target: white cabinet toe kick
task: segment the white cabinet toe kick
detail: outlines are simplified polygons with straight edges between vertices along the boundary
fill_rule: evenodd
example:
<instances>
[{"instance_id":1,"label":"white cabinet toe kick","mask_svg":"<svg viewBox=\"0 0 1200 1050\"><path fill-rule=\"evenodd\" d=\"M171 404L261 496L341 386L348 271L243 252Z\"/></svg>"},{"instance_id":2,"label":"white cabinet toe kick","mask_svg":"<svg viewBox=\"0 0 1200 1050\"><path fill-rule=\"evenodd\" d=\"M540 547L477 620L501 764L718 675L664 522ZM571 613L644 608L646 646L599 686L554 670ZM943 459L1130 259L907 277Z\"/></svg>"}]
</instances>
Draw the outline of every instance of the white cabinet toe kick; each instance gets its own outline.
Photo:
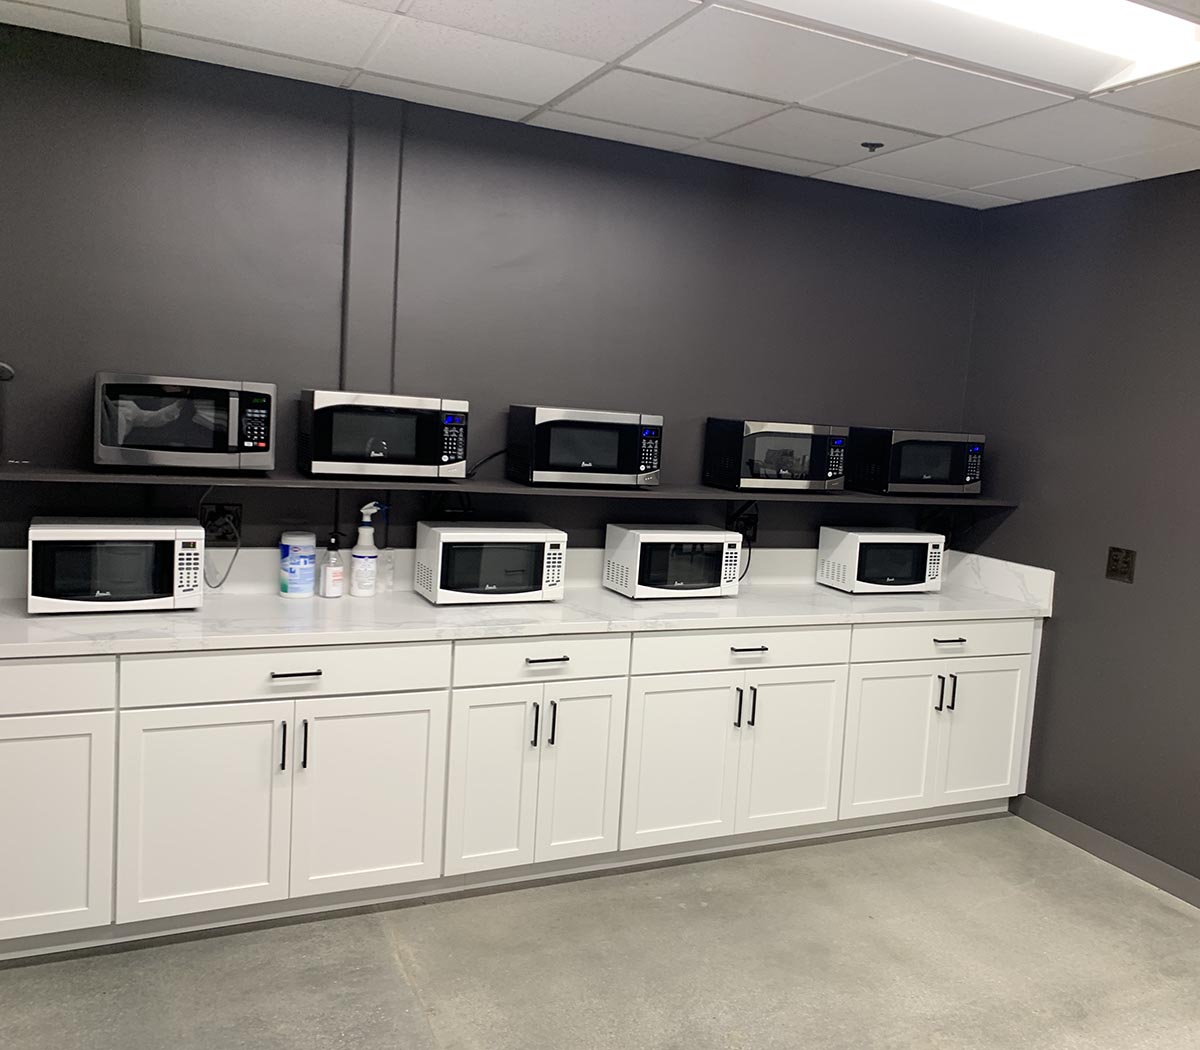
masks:
<instances>
[{"instance_id":1,"label":"white cabinet toe kick","mask_svg":"<svg viewBox=\"0 0 1200 1050\"><path fill-rule=\"evenodd\" d=\"M1003 811L1024 788L1040 622L1027 619L666 631L52 659L0 660L0 927L0 960L232 924L635 866Z\"/></svg>"}]
</instances>

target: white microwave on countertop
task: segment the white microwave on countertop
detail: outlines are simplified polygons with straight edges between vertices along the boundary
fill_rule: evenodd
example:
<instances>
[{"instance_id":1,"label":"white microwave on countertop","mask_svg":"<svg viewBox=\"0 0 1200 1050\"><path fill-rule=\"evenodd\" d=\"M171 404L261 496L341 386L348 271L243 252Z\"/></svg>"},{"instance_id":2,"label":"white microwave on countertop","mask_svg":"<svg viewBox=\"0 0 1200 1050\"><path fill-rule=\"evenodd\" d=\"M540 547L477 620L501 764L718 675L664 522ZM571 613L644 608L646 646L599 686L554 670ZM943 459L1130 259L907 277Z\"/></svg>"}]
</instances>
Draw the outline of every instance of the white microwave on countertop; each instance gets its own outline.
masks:
<instances>
[{"instance_id":1,"label":"white microwave on countertop","mask_svg":"<svg viewBox=\"0 0 1200 1050\"><path fill-rule=\"evenodd\" d=\"M820 530L816 582L851 593L933 592L941 589L941 567L946 538L940 534L890 528L873 528L855 529L823 526Z\"/></svg>"},{"instance_id":2,"label":"white microwave on countertop","mask_svg":"<svg viewBox=\"0 0 1200 1050\"><path fill-rule=\"evenodd\" d=\"M414 590L435 604L495 603L559 600L563 598L567 533L538 524L443 522L418 522L414 566Z\"/></svg>"},{"instance_id":3,"label":"white microwave on countertop","mask_svg":"<svg viewBox=\"0 0 1200 1050\"><path fill-rule=\"evenodd\" d=\"M632 598L695 597L715 597L736 595L739 583L742 535L710 526L648 525L607 525L603 574L603 586Z\"/></svg>"}]
</instances>

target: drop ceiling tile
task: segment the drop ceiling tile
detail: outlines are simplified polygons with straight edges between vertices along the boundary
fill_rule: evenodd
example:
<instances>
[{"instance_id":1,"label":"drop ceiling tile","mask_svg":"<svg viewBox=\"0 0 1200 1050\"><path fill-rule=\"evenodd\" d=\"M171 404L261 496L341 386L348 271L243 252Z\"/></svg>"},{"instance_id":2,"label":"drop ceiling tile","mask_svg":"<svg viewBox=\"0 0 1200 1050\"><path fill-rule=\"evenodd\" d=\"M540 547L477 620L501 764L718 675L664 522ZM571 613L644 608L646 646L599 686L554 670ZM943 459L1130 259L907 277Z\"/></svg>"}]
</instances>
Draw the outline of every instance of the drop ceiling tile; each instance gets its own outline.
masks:
<instances>
[{"instance_id":1,"label":"drop ceiling tile","mask_svg":"<svg viewBox=\"0 0 1200 1050\"><path fill-rule=\"evenodd\" d=\"M1187 141L1159 149L1102 161L1103 169L1141 179L1155 178L1200 169L1200 134Z\"/></svg>"},{"instance_id":2,"label":"drop ceiling tile","mask_svg":"<svg viewBox=\"0 0 1200 1050\"><path fill-rule=\"evenodd\" d=\"M306 62L300 60L164 32L152 29L143 29L142 45L145 50L236 68L340 87L353 72L350 68Z\"/></svg>"},{"instance_id":3,"label":"drop ceiling tile","mask_svg":"<svg viewBox=\"0 0 1200 1050\"><path fill-rule=\"evenodd\" d=\"M948 135L1067 101L1065 96L919 59L903 62L811 98L806 103L813 107L864 119L903 126L938 135Z\"/></svg>"},{"instance_id":4,"label":"drop ceiling tile","mask_svg":"<svg viewBox=\"0 0 1200 1050\"><path fill-rule=\"evenodd\" d=\"M850 119L799 109L788 109L720 136L722 142L768 152L822 162L831 166L848 164L868 156L862 142L881 142L885 144L876 156L929 140L926 136L879 126Z\"/></svg>"},{"instance_id":5,"label":"drop ceiling tile","mask_svg":"<svg viewBox=\"0 0 1200 1050\"><path fill-rule=\"evenodd\" d=\"M1057 162L988 147L955 139L939 139L891 154L871 158L857 164L861 168L962 189L970 189L983 184L1049 171L1061 167Z\"/></svg>"},{"instance_id":6,"label":"drop ceiling tile","mask_svg":"<svg viewBox=\"0 0 1200 1050\"><path fill-rule=\"evenodd\" d=\"M619 69L612 71L563 100L555 108L560 111L656 129L697 138L709 137L767 114L778 108L775 104Z\"/></svg>"},{"instance_id":7,"label":"drop ceiling tile","mask_svg":"<svg viewBox=\"0 0 1200 1050\"><path fill-rule=\"evenodd\" d=\"M869 189L932 200L938 200L956 191L949 187L870 171L857 167L846 167L824 172L814 177L819 179Z\"/></svg>"},{"instance_id":8,"label":"drop ceiling tile","mask_svg":"<svg viewBox=\"0 0 1200 1050\"><path fill-rule=\"evenodd\" d=\"M36 29L110 43L128 45L130 41L128 24L85 16L65 11L0 0L0 23Z\"/></svg>"},{"instance_id":9,"label":"drop ceiling tile","mask_svg":"<svg viewBox=\"0 0 1200 1050\"><path fill-rule=\"evenodd\" d=\"M711 142L697 145L685 150L687 154L744 166L757 168L801 176L808 176L826 169L827 165L719 143Z\"/></svg>"},{"instance_id":10,"label":"drop ceiling tile","mask_svg":"<svg viewBox=\"0 0 1200 1050\"><path fill-rule=\"evenodd\" d=\"M547 102L603 66L597 61L406 17L397 17L391 30L363 66L366 71L503 98L538 103Z\"/></svg>"},{"instance_id":11,"label":"drop ceiling tile","mask_svg":"<svg viewBox=\"0 0 1200 1050\"><path fill-rule=\"evenodd\" d=\"M350 67L357 66L391 17L383 12L357 5L320 0L204 0L141 0L142 27L165 30L289 56Z\"/></svg>"},{"instance_id":12,"label":"drop ceiling tile","mask_svg":"<svg viewBox=\"0 0 1200 1050\"><path fill-rule=\"evenodd\" d=\"M624 61L626 66L783 101L802 101L817 93L901 61L902 55L751 14L713 5L663 35Z\"/></svg>"},{"instance_id":13,"label":"drop ceiling tile","mask_svg":"<svg viewBox=\"0 0 1200 1050\"><path fill-rule=\"evenodd\" d=\"M1094 165L1106 159L1164 147L1200 135L1199 131L1085 100L1078 100L1048 109L1007 120L990 127L963 133L959 138L969 141L1057 160L1065 164Z\"/></svg>"},{"instance_id":14,"label":"drop ceiling tile","mask_svg":"<svg viewBox=\"0 0 1200 1050\"><path fill-rule=\"evenodd\" d=\"M1200 67L1100 96L1096 100L1148 114L1176 119L1200 126Z\"/></svg>"},{"instance_id":15,"label":"drop ceiling tile","mask_svg":"<svg viewBox=\"0 0 1200 1050\"><path fill-rule=\"evenodd\" d=\"M1119 184L1133 180L1124 176L1082 167L1067 167L1045 173L981 185L977 188L984 191L1022 200L1031 200L1085 191Z\"/></svg>"},{"instance_id":16,"label":"drop ceiling tile","mask_svg":"<svg viewBox=\"0 0 1200 1050\"><path fill-rule=\"evenodd\" d=\"M391 97L446 109L466 112L515 121L534 112L535 108L529 104L491 98L458 91L365 73L359 75L350 85L352 90Z\"/></svg>"},{"instance_id":17,"label":"drop ceiling tile","mask_svg":"<svg viewBox=\"0 0 1200 1050\"><path fill-rule=\"evenodd\" d=\"M126 0L29 0L39 6L48 7L98 18L127 22Z\"/></svg>"},{"instance_id":18,"label":"drop ceiling tile","mask_svg":"<svg viewBox=\"0 0 1200 1050\"><path fill-rule=\"evenodd\" d=\"M985 209L1018 203L1014 199L968 190L958 190L940 199L941 203L951 204L978 209Z\"/></svg>"},{"instance_id":19,"label":"drop ceiling tile","mask_svg":"<svg viewBox=\"0 0 1200 1050\"><path fill-rule=\"evenodd\" d=\"M589 0L438 0L414 0L403 12L412 17L553 50L605 61L612 61L640 42L698 6L698 0L606 0L602 5Z\"/></svg>"},{"instance_id":20,"label":"drop ceiling tile","mask_svg":"<svg viewBox=\"0 0 1200 1050\"><path fill-rule=\"evenodd\" d=\"M693 138L585 117L552 111L547 111L529 121L530 125L582 135L624 142L662 150L679 151L694 142Z\"/></svg>"},{"instance_id":21,"label":"drop ceiling tile","mask_svg":"<svg viewBox=\"0 0 1200 1050\"><path fill-rule=\"evenodd\" d=\"M1180 16L1194 20L1200 21L1200 0L1164 0L1161 6L1169 9Z\"/></svg>"}]
</instances>

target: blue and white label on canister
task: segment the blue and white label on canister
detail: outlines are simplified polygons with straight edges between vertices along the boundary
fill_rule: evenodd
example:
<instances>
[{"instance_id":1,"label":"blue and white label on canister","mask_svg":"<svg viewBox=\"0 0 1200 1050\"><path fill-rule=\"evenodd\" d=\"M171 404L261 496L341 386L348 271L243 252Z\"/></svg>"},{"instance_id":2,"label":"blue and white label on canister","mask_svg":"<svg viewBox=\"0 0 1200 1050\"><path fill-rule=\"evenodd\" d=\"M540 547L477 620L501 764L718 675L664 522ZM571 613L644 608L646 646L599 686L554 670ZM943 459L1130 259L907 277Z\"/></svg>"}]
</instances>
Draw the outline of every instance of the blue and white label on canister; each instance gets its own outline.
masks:
<instances>
[{"instance_id":1,"label":"blue and white label on canister","mask_svg":"<svg viewBox=\"0 0 1200 1050\"><path fill-rule=\"evenodd\" d=\"M316 538L314 533L291 532L282 534L280 545L280 592L283 597L305 598L314 596L315 586L316 552Z\"/></svg>"}]
</instances>

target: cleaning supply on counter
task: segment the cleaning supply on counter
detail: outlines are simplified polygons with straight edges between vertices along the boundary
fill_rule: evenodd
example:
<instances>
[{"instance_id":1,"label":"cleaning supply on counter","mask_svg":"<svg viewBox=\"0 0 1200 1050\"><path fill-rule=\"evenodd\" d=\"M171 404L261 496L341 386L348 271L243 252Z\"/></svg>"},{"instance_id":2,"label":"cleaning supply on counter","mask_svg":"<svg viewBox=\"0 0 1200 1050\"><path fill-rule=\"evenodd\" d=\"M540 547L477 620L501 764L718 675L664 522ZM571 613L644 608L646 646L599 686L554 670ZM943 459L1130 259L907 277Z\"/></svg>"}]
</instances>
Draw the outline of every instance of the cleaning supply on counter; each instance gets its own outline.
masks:
<instances>
[{"instance_id":1,"label":"cleaning supply on counter","mask_svg":"<svg viewBox=\"0 0 1200 1050\"><path fill-rule=\"evenodd\" d=\"M352 596L370 596L375 595L378 557L378 549L375 542L374 529L371 519L380 509L378 502L370 502L359 509L362 517L358 530L358 539L351 552L351 569L350 592Z\"/></svg>"},{"instance_id":2,"label":"cleaning supply on counter","mask_svg":"<svg viewBox=\"0 0 1200 1050\"><path fill-rule=\"evenodd\" d=\"M316 537L312 532L283 532L280 542L280 595L287 598L311 598L314 593L316 553Z\"/></svg>"},{"instance_id":3,"label":"cleaning supply on counter","mask_svg":"<svg viewBox=\"0 0 1200 1050\"><path fill-rule=\"evenodd\" d=\"M395 553L389 546L389 516L390 506L386 504L381 504L382 520L382 536L384 543L379 553L377 565L377 589L385 593L393 591L395 583Z\"/></svg>"},{"instance_id":4,"label":"cleaning supply on counter","mask_svg":"<svg viewBox=\"0 0 1200 1050\"><path fill-rule=\"evenodd\" d=\"M327 598L341 598L344 594L344 561L341 553L337 534L331 534L328 540L327 550L321 563L318 580L318 595Z\"/></svg>"}]
</instances>

